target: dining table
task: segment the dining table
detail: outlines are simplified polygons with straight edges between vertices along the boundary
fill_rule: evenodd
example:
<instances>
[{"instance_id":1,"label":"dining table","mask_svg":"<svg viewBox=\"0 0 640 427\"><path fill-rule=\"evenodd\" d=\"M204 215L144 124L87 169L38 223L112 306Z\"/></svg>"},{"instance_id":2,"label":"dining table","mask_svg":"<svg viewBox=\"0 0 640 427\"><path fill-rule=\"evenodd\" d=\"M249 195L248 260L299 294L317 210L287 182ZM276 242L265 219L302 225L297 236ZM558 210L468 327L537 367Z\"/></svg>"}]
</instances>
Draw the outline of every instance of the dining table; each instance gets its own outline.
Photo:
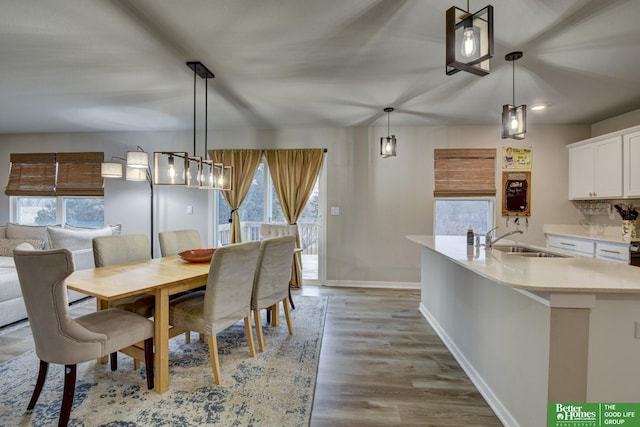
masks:
<instances>
[{"instance_id":1,"label":"dining table","mask_svg":"<svg viewBox=\"0 0 640 427\"><path fill-rule=\"evenodd\" d=\"M201 287L207 283L210 263L206 262L195 263L186 261L177 256L165 257L76 271L67 278L67 288L96 298L98 310L107 308L110 301L133 295L148 294L155 296L154 328L155 354L154 358L155 370L155 391L163 394L169 389L169 340L171 336L169 322L169 296Z\"/></svg>"}]
</instances>

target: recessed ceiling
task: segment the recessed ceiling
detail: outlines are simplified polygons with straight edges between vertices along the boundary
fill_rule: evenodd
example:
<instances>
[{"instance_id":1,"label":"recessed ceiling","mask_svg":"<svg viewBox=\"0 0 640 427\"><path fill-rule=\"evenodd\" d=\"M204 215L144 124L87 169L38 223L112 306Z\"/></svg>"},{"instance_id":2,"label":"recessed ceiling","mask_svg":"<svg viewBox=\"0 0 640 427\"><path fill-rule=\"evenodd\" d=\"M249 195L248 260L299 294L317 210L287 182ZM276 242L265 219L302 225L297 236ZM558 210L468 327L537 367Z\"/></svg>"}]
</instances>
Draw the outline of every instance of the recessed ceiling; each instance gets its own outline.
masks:
<instances>
[{"instance_id":1,"label":"recessed ceiling","mask_svg":"<svg viewBox=\"0 0 640 427\"><path fill-rule=\"evenodd\" d=\"M636 22L640 12L640 0L494 0L495 52L489 76L481 77L462 72L447 77L444 70L444 11L451 6L466 8L465 1L421 0L173 0L95 0L0 0L0 133L102 131L181 130L193 127L193 74L186 61L201 61L217 76L208 83L209 129L384 126L384 108L393 105L392 126L494 124L499 128L502 105L512 101L512 64L504 60L505 53L520 49L525 55L515 65L515 100L517 104L546 104L545 111L529 113L529 125L591 123L640 108L640 27ZM199 116L204 112L204 82L198 77L196 90ZM488 4L471 1L471 11L477 11Z\"/></svg>"}]
</instances>

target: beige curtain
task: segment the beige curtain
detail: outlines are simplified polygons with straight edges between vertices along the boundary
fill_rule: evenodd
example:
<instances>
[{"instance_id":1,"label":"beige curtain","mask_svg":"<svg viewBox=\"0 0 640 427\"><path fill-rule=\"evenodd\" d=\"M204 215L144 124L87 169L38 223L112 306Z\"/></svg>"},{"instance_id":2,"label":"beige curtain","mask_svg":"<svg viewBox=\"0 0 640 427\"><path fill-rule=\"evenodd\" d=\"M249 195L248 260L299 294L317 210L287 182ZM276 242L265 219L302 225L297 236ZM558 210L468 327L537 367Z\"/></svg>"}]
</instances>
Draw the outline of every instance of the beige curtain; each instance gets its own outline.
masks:
<instances>
[{"instance_id":1,"label":"beige curtain","mask_svg":"<svg viewBox=\"0 0 640 427\"><path fill-rule=\"evenodd\" d=\"M260 163L262 155L262 150L256 150L241 149L237 150L209 150L209 158L217 163L222 163L227 166L230 165L233 167L232 174L233 178L231 191L223 191L223 196L229 205L231 209L230 243L239 243L242 241L240 220L238 209L242 203L251 187L255 173Z\"/></svg>"},{"instance_id":2,"label":"beige curtain","mask_svg":"<svg viewBox=\"0 0 640 427\"><path fill-rule=\"evenodd\" d=\"M324 149L287 149L283 150L264 150L274 187L281 204L284 216L289 224L295 224L303 210L312 192L322 165ZM302 286L301 255L298 251L295 255L292 273L291 286L296 287ZM297 248L301 247L299 232L297 238Z\"/></svg>"}]
</instances>

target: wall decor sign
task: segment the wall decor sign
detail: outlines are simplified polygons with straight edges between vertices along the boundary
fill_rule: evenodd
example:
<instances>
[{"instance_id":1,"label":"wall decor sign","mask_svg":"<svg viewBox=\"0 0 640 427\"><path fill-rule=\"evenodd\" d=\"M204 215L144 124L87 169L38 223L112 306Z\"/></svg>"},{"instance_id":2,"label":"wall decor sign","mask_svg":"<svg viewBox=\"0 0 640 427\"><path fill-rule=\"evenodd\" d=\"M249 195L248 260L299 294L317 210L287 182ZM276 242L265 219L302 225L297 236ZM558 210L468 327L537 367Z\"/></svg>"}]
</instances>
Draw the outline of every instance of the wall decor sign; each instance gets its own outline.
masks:
<instances>
[{"instance_id":1,"label":"wall decor sign","mask_svg":"<svg viewBox=\"0 0 640 427\"><path fill-rule=\"evenodd\" d=\"M503 197L502 216L529 216L531 211L531 172L529 171L504 171L502 181Z\"/></svg>"},{"instance_id":2,"label":"wall decor sign","mask_svg":"<svg viewBox=\"0 0 640 427\"><path fill-rule=\"evenodd\" d=\"M518 147L504 146L503 151L502 159L503 169L531 169L532 163L532 147Z\"/></svg>"}]
</instances>

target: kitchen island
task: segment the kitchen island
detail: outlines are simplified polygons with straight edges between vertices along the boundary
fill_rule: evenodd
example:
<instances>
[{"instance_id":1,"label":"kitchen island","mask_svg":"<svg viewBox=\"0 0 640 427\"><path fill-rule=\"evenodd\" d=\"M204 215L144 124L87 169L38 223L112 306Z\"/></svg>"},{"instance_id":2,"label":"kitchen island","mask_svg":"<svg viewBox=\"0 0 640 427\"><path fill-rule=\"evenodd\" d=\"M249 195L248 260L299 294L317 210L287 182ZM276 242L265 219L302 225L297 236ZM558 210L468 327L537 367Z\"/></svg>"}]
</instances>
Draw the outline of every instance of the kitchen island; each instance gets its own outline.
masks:
<instances>
[{"instance_id":1,"label":"kitchen island","mask_svg":"<svg viewBox=\"0 0 640 427\"><path fill-rule=\"evenodd\" d=\"M465 237L451 236L406 236L421 247L421 311L505 425L538 427L546 424L547 404L553 402L640 402L640 268L581 257L529 257L482 247L467 247Z\"/></svg>"}]
</instances>

